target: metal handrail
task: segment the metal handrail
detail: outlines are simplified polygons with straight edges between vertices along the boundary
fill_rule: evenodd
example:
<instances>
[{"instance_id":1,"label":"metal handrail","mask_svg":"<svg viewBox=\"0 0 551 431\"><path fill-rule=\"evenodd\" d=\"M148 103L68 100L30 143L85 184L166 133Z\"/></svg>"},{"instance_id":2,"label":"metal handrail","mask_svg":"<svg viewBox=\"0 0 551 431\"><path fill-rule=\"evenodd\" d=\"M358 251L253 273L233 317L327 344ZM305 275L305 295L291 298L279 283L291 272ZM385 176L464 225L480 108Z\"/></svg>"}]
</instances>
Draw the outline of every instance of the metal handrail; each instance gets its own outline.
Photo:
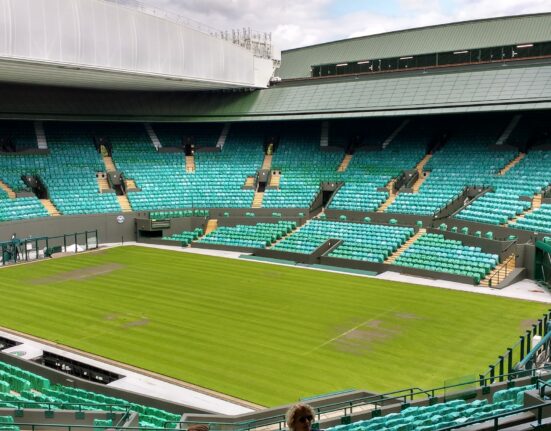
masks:
<instances>
[{"instance_id":1,"label":"metal handrail","mask_svg":"<svg viewBox=\"0 0 551 431\"><path fill-rule=\"evenodd\" d=\"M417 396L421 395L430 399L435 398L437 393L451 389L469 385L481 383L481 386L486 386L490 379L484 378L483 382L479 379L452 385L446 385L426 390L418 388L413 388L360 398L353 400L326 404L314 407L318 421L323 414L345 410L345 415L353 413L353 408L363 405L374 405L376 411L383 405L394 401L406 403L408 399L412 400ZM214 430L216 426L232 426L234 431L243 431L271 425L279 425L279 429L283 429L285 424L285 414L281 413L273 416L236 422L182 421L165 421L165 428L146 428L150 430L166 430L167 424L180 428L184 425L201 423L210 424ZM10 425L20 426L35 431L35 427L66 427L68 431L74 428L92 428L100 429L115 428L115 426L68 425L25 423L5 424L5 429L9 429ZM544 367L527 371L518 371L494 377L496 378L506 377L511 380L516 377L536 377L536 372L540 370L550 371ZM471 421L473 424L518 413L535 409L541 405L517 410L475 421ZM539 378L536 381L536 388L551 386ZM128 431L143 429L143 427L124 427ZM66 404L70 405L74 403L34 403L38 404ZM129 414L130 406L124 405L127 409L125 415ZM121 406L121 404L113 404L109 406ZM21 404L34 404L27 402L21 402ZM452 430L453 427L442 430ZM79 405L88 405L86 402ZM401 394L393 397L390 395ZM0 424L0 430L4 429ZM460 425L462 428L466 423ZM455 424L455 428L460 427ZM547 403L545 407L551 404ZM96 406L98 404L89 404Z\"/></svg>"},{"instance_id":2,"label":"metal handrail","mask_svg":"<svg viewBox=\"0 0 551 431\"><path fill-rule=\"evenodd\" d=\"M508 263L516 256L512 255L501 264L501 268L494 273L487 281L488 281L488 286L491 287L493 286L492 280L497 276L497 285L506 278L509 274ZM505 274L502 279L500 275L500 274L503 269L505 269Z\"/></svg>"},{"instance_id":3,"label":"metal handrail","mask_svg":"<svg viewBox=\"0 0 551 431\"><path fill-rule=\"evenodd\" d=\"M389 404L394 401L406 404L408 400L413 400L420 396L430 399L436 398L437 394L446 392L452 389L471 385L487 386L492 383L492 379L488 378L483 378L451 385L446 385L426 390L418 388L411 388L399 391L395 391L383 394L362 397L351 400L325 404L318 406L313 406L318 422L322 414L325 414L343 411L343 417L353 413L353 409L364 406L374 406L374 410L377 410L385 404ZM238 422L216 422L189 420L191 421L167 422L167 424L176 424L183 428L187 425L201 423L210 424L212 430L219 426L231 426L234 431L248 431L257 428L272 425L279 425L279 429L285 428L285 414L281 413L276 415L255 419ZM542 367L528 371L516 371L511 373L495 376L495 379L513 380L518 377L536 377L537 371L542 370L550 371ZM391 396L402 392L408 392L404 394Z\"/></svg>"},{"instance_id":4,"label":"metal handrail","mask_svg":"<svg viewBox=\"0 0 551 431\"><path fill-rule=\"evenodd\" d=\"M44 402L36 401L18 401L4 400L0 402L0 408L4 405L16 406L16 410L22 410L25 408L34 408L29 406L36 406L41 409L50 411L56 408L51 406L74 406L78 407L70 410L76 410L80 412L83 411L83 407L97 407L97 411L107 411L111 413L118 411L113 409L114 407L119 408L124 408L126 414L131 410L131 406L128 404L101 404L90 402L91 403L79 402L66 402L62 401L50 402L42 401ZM118 410L121 414L124 411ZM49 406L46 408L40 406ZM104 408L110 409L108 411Z\"/></svg>"}]
</instances>

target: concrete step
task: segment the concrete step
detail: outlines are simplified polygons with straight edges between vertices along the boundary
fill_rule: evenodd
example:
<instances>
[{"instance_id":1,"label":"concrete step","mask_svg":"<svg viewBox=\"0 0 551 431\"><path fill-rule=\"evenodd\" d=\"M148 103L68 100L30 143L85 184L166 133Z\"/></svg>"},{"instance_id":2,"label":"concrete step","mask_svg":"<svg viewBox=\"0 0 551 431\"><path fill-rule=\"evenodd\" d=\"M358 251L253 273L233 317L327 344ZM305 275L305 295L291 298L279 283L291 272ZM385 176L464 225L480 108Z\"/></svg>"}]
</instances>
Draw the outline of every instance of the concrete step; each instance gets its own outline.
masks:
<instances>
[{"instance_id":1,"label":"concrete step","mask_svg":"<svg viewBox=\"0 0 551 431\"><path fill-rule=\"evenodd\" d=\"M418 230L418 232L409 239L397 250L384 261L385 264L391 264L406 250L421 236L426 233L426 229L422 228Z\"/></svg>"},{"instance_id":2,"label":"concrete step","mask_svg":"<svg viewBox=\"0 0 551 431\"><path fill-rule=\"evenodd\" d=\"M5 183L1 180L0 181L0 188L4 190L7 194L10 199L15 199L16 197L16 193Z\"/></svg>"},{"instance_id":3,"label":"concrete step","mask_svg":"<svg viewBox=\"0 0 551 431\"><path fill-rule=\"evenodd\" d=\"M58 210L50 199L40 199L41 202L45 208L48 212L50 216L60 216L60 214Z\"/></svg>"},{"instance_id":4,"label":"concrete step","mask_svg":"<svg viewBox=\"0 0 551 431\"><path fill-rule=\"evenodd\" d=\"M345 154L345 155L340 165L337 170L339 172L345 172L352 158L352 155L350 154Z\"/></svg>"},{"instance_id":5,"label":"concrete step","mask_svg":"<svg viewBox=\"0 0 551 431\"><path fill-rule=\"evenodd\" d=\"M131 212L132 210L131 205L126 195L117 195L117 199L121 208L122 211L125 212Z\"/></svg>"}]
</instances>

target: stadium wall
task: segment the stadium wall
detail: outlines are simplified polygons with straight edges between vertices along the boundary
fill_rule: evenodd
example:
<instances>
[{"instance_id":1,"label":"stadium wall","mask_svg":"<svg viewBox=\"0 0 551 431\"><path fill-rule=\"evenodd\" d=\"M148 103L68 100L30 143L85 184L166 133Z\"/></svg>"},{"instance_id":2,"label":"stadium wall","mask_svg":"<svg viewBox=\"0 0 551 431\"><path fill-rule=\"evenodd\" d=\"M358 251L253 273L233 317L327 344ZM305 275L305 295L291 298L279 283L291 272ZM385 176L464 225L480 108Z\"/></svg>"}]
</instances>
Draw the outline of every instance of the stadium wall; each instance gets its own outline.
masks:
<instances>
[{"instance_id":1,"label":"stadium wall","mask_svg":"<svg viewBox=\"0 0 551 431\"><path fill-rule=\"evenodd\" d=\"M341 215L346 214L348 222L363 222L364 217L369 216L372 223L387 224L394 218L398 225L414 226L418 220L422 220L427 231L442 234L448 239L460 240L465 245L482 247L485 252L499 255L502 260L515 252L517 259L517 267L526 267L526 271L520 274L515 273L514 277L527 276L533 279L534 271L535 248L526 244L546 235L531 232L452 219L435 221L430 218L400 214L374 213L358 213L351 211L335 211L327 210L328 219L339 220ZM0 223L0 240L9 240L14 233L18 238L37 237L53 237L87 231L98 231L98 244L111 243L121 243L139 240L146 243L174 245L173 241L168 242L159 238L137 238L136 219L149 219L149 212L140 212L51 217ZM311 254L291 253L268 249L254 249L241 247L194 243L191 247L251 253L257 256L308 264L320 264L376 272L394 271L406 274L472 284L471 278L452 274L440 273L400 266L327 257L322 255L328 250L322 247ZM261 222L276 222L280 220L296 221L300 226L311 217L307 209L293 208L283 209L215 208L209 210L210 218L217 218L220 226L234 226L238 224L252 225ZM208 217L171 218L171 227L162 231L163 236L179 232L192 230L198 227L205 228ZM484 233L492 230L495 240L474 236L473 233L478 230ZM469 228L470 235L449 231L452 226ZM447 230L440 230L439 225L444 221L447 225ZM516 235L518 240L508 240L510 234ZM280 212L282 217L273 217L272 212ZM84 235L77 239L84 245ZM506 286L510 280L500 286ZM254 217L246 214L255 213Z\"/></svg>"}]
</instances>

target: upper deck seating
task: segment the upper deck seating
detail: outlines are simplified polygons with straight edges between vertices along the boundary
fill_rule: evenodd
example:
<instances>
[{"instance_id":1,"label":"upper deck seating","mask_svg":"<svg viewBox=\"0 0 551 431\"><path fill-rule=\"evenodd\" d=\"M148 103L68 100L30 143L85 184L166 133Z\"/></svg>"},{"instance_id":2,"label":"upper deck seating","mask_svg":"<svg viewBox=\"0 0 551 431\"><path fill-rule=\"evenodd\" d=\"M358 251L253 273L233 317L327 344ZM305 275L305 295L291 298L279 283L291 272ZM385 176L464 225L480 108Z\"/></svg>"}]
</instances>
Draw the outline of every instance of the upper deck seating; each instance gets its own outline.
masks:
<instances>
[{"instance_id":1,"label":"upper deck seating","mask_svg":"<svg viewBox=\"0 0 551 431\"><path fill-rule=\"evenodd\" d=\"M163 147L174 147L181 148L185 138L190 138L196 148L215 147L219 136L222 130L222 124L202 123L198 124L188 123L155 123L152 126L160 142Z\"/></svg>"},{"instance_id":2,"label":"upper deck seating","mask_svg":"<svg viewBox=\"0 0 551 431\"><path fill-rule=\"evenodd\" d=\"M272 169L281 169L281 177L279 190L267 189L264 196L263 207L290 207L305 208L310 206L320 189L320 181L336 181L339 177L336 171L343 157L343 151L324 151L320 146L320 125L316 123L312 125L288 127L281 131L280 141L272 160Z\"/></svg>"},{"instance_id":3,"label":"upper deck seating","mask_svg":"<svg viewBox=\"0 0 551 431\"><path fill-rule=\"evenodd\" d=\"M456 218L494 224L505 224L508 220L531 208L531 201L520 200L521 196L531 197L535 194L540 193L551 184L551 151L534 150L529 152L522 160L503 175L492 178L491 182L495 190L482 196L456 215Z\"/></svg>"},{"instance_id":4,"label":"upper deck seating","mask_svg":"<svg viewBox=\"0 0 551 431\"><path fill-rule=\"evenodd\" d=\"M142 192L129 193L129 198L135 210L182 208L245 207L251 207L254 190L244 190L242 187L247 176L255 175L257 169L261 166L263 157L261 135L247 130L241 130L237 127L232 130L222 151L196 152L195 157L196 170L192 173L186 173L183 153L171 153L157 152L153 147L149 138L141 128L119 135L111 134L111 141L113 145L113 158L126 177L134 180Z\"/></svg>"},{"instance_id":5,"label":"upper deck seating","mask_svg":"<svg viewBox=\"0 0 551 431\"><path fill-rule=\"evenodd\" d=\"M421 186L418 193L400 193L392 204L387 208L386 212L406 213L424 215L433 215L457 198L464 190L468 186L484 187L491 186L494 178L501 168L516 156L516 151L496 150L494 145L506 124L501 118L493 121L472 120L464 123L453 132L445 146L441 150L436 152L424 169L430 171L430 176Z\"/></svg>"},{"instance_id":6,"label":"upper deck seating","mask_svg":"<svg viewBox=\"0 0 551 431\"><path fill-rule=\"evenodd\" d=\"M385 187L390 180L396 177L404 170L413 169L423 157L429 144L430 135L422 123L411 123L400 132L385 149L382 148L383 140L388 137L388 130L383 134L368 131L369 142L376 144L371 147L365 147L355 152L347 170L342 174L340 179L346 183L338 191L328 207L332 209L352 210L361 211L375 211L388 197L388 191L378 191L379 188ZM375 137L379 137L379 141L374 141Z\"/></svg>"}]
</instances>

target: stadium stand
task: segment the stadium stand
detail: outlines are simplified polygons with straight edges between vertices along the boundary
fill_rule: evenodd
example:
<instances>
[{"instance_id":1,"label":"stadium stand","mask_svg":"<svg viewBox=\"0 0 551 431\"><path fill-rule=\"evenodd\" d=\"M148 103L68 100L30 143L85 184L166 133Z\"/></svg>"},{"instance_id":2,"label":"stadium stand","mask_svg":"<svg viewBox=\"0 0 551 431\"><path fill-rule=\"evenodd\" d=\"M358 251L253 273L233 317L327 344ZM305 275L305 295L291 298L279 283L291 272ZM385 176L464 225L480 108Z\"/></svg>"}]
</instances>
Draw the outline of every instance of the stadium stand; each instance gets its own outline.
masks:
<instances>
[{"instance_id":1,"label":"stadium stand","mask_svg":"<svg viewBox=\"0 0 551 431\"><path fill-rule=\"evenodd\" d=\"M164 236L163 239L168 240L176 241L180 242L182 246L186 246L191 245L192 241L197 240L202 236L204 232L201 228L197 228L192 231L185 231L173 234L170 236Z\"/></svg>"},{"instance_id":2,"label":"stadium stand","mask_svg":"<svg viewBox=\"0 0 551 431\"><path fill-rule=\"evenodd\" d=\"M129 402L119 398L111 397L85 390L61 385L52 385L49 380L39 375L0 361L0 407L18 409L31 408L49 409L51 408L65 410L82 410L126 411L131 410L140 413L140 427L151 428L165 428L166 422L178 422L181 416L158 409ZM167 428L174 427L170 423Z\"/></svg>"},{"instance_id":3,"label":"stadium stand","mask_svg":"<svg viewBox=\"0 0 551 431\"><path fill-rule=\"evenodd\" d=\"M384 187L406 169L412 169L424 155L428 148L429 140L428 135L422 130L426 126L420 122L401 130L397 136L383 148L386 139L391 135L392 131L389 127L376 128L374 133L369 132L366 146L355 153L341 179L344 183L331 202L328 208L361 211L376 211L388 198L390 193L378 191L378 189ZM395 127L395 122L389 124Z\"/></svg>"},{"instance_id":4,"label":"stadium stand","mask_svg":"<svg viewBox=\"0 0 551 431\"><path fill-rule=\"evenodd\" d=\"M275 245L272 249L301 253L311 253L329 239L340 239L344 241L328 255L332 257L336 257L377 262L383 262L389 255L400 247L414 232L413 228L328 221L318 220L312 220L293 233Z\"/></svg>"},{"instance_id":5,"label":"stadium stand","mask_svg":"<svg viewBox=\"0 0 551 431\"><path fill-rule=\"evenodd\" d=\"M515 222L510 224L510 226L519 229L527 230L536 232L540 232L551 233L551 204L543 204L537 209L536 209L531 213L526 215L522 218L517 219Z\"/></svg>"},{"instance_id":6,"label":"stadium stand","mask_svg":"<svg viewBox=\"0 0 551 431\"><path fill-rule=\"evenodd\" d=\"M483 253L479 247L471 247L465 246L459 241L445 239L442 234L432 234L428 233L423 235L398 257L394 263L395 265L408 266L442 272L447 272L472 277L477 285L499 262L498 256Z\"/></svg>"},{"instance_id":7,"label":"stadium stand","mask_svg":"<svg viewBox=\"0 0 551 431\"><path fill-rule=\"evenodd\" d=\"M320 181L334 181L338 180L337 169L343 157L343 151L323 151L320 147L320 133L319 124L310 124L306 123L282 130L279 143L272 159L272 169L282 171L278 189L267 189L264 196L263 207L268 208L287 207L308 208L320 190Z\"/></svg>"},{"instance_id":8,"label":"stadium stand","mask_svg":"<svg viewBox=\"0 0 551 431\"><path fill-rule=\"evenodd\" d=\"M152 126L160 142L163 147L172 147L185 149L186 144L193 145L195 149L209 147L215 147L218 139L222 131L222 124L205 124L183 123L155 123Z\"/></svg>"},{"instance_id":9,"label":"stadium stand","mask_svg":"<svg viewBox=\"0 0 551 431\"><path fill-rule=\"evenodd\" d=\"M348 431L358 429L370 431L384 429L390 431L415 430L421 430L425 431L443 429L449 427L459 426L470 421L493 417L494 415L512 412L523 407L523 400L524 392L535 388L535 384L496 392L491 403L486 400L476 400L469 403L464 400L455 400L437 404L431 406L409 407L399 413L394 413L368 420L359 421L349 425L342 425L328 428L332 431Z\"/></svg>"},{"instance_id":10,"label":"stadium stand","mask_svg":"<svg viewBox=\"0 0 551 431\"><path fill-rule=\"evenodd\" d=\"M252 55L247 46L262 48L260 41L224 40L224 32L213 36L152 15L149 27L146 8L136 17L116 3L81 0L72 10L79 20L52 20L45 0L32 0L43 4L24 11L17 0L0 9L0 21L13 23L7 30L0 63L0 227L3 235L59 235L68 226L95 230L95 241L112 242L136 238L140 220L150 222L145 242L186 246L209 245L281 259L279 263L323 268L324 261L361 272L386 267L393 271L500 288L527 276L549 286L549 243L545 233L551 234L551 85L551 13L434 26L333 42L286 51L281 65L276 57ZM355 400L347 399L342 414L332 410L323 419L332 431L427 430L460 427L472 421L486 422L475 429L498 428L496 416L514 417L514 429L533 429L550 400L542 369L504 378L504 355L487 378L483 373L461 394L448 387L418 392L418 399L382 395L352 412ZM114 411L139 413L138 428L186 429L192 422L179 424L181 415L73 386L54 384L47 378L0 361L0 430L45 429L22 421L23 410L51 411L104 412L88 426L96 431L109 427L122 428L106 415ZM262 411L239 423L220 414L211 430L286 429L282 415ZM82 65L66 57L28 57L27 48L62 46L58 34L79 42ZM550 329L548 315L524 335L514 360L550 349L530 349ZM113 22L98 31L80 14L89 10L130 25L143 24L137 40ZM15 244L2 243L2 265L18 250ZM116 190L108 183L109 173L120 173L124 187ZM107 61L97 51L102 36L111 43ZM162 35L174 36L182 45L162 44ZM155 49L161 62L149 62L147 49ZM134 44L131 56L115 34ZM32 28L32 38L10 33ZM194 71L184 71L177 66L192 63ZM14 20L29 16L29 27ZM165 48L175 55L163 62ZM122 8L110 15L102 7ZM125 63L125 58L139 59L135 66ZM521 411L535 405L539 413ZM121 2L130 9L135 2Z\"/></svg>"},{"instance_id":11,"label":"stadium stand","mask_svg":"<svg viewBox=\"0 0 551 431\"><path fill-rule=\"evenodd\" d=\"M455 216L459 218L493 224L504 224L513 218L520 215L532 206L530 201L521 201L519 197L524 196L532 198L535 194L540 194L551 182L551 154L547 151L535 150L529 152L524 158L504 174L491 179L491 184L496 191L484 195L475 201L465 209Z\"/></svg>"},{"instance_id":12,"label":"stadium stand","mask_svg":"<svg viewBox=\"0 0 551 431\"><path fill-rule=\"evenodd\" d=\"M197 241L201 243L226 245L258 248L264 248L269 246L286 235L292 232L296 227L296 222L280 221L276 223L258 223L255 225L237 225L233 227L220 226Z\"/></svg>"},{"instance_id":13,"label":"stadium stand","mask_svg":"<svg viewBox=\"0 0 551 431\"><path fill-rule=\"evenodd\" d=\"M427 180L422 184L417 193L400 193L395 200L386 210L387 212L406 213L425 215L433 215L457 198L467 186L484 187L491 185L492 177L515 156L515 151L497 151L492 147L496 142L505 125L504 118L497 118L484 120L472 118L455 124L444 147L440 150L435 152L433 156L428 162L425 169L431 173Z\"/></svg>"}]
</instances>

